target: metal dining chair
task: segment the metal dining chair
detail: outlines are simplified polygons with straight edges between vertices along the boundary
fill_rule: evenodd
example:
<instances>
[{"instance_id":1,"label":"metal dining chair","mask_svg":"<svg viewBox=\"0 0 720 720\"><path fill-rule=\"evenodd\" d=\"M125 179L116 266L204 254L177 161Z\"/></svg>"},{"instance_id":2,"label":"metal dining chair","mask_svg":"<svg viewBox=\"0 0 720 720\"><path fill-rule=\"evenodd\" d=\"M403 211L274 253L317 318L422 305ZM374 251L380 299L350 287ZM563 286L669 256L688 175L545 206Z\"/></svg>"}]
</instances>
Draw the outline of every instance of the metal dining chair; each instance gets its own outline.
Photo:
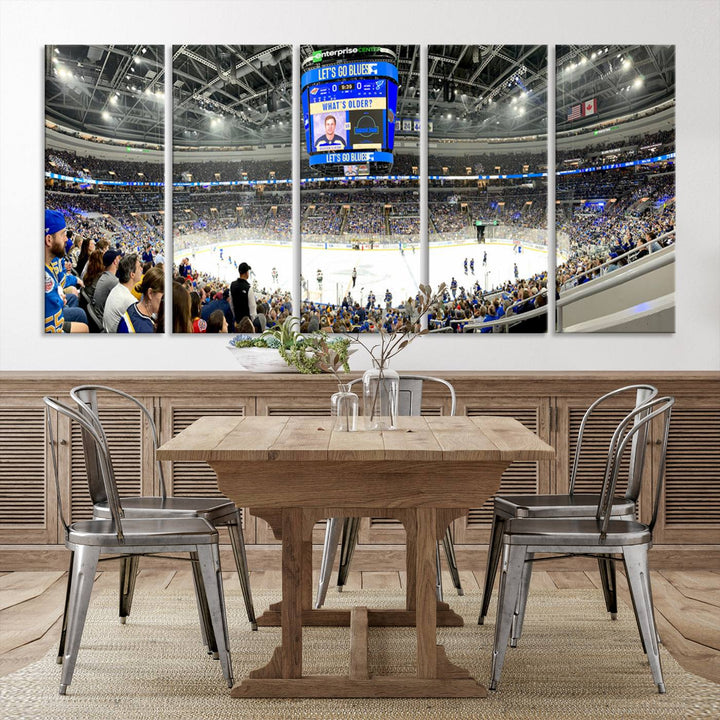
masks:
<instances>
[{"instance_id":1,"label":"metal dining chair","mask_svg":"<svg viewBox=\"0 0 720 720\"><path fill-rule=\"evenodd\" d=\"M210 497L167 497L162 463L155 460L158 475L160 495L121 497L121 503L126 517L131 518L161 517L166 518L201 517L216 527L227 527L246 609L247 616L253 630L258 630L251 592L245 546L242 531L240 512L233 502L224 496ZM153 458L158 446L158 432L152 415L139 400L121 390L101 385L82 385L72 389L69 394L75 401L81 414L92 423L107 444L107 437L100 419L98 393L106 393L122 398L138 408L144 416L150 428L153 442ZM98 519L110 517L108 505L93 444L84 442L85 459L93 508L93 517ZM138 566L138 556L122 560L121 564L119 614L121 623L125 622L130 613ZM210 652L215 652L211 642L207 645ZM62 644L57 656L62 657ZM193 571L197 573L197 567L193 565Z\"/></svg>"},{"instance_id":2,"label":"metal dining chair","mask_svg":"<svg viewBox=\"0 0 720 720\"><path fill-rule=\"evenodd\" d=\"M514 647L521 636L527 595L522 592L526 570L535 560L534 553L553 553L565 555L599 556L611 562L623 562L643 648L647 655L653 679L660 694L665 692L659 653L648 564L648 551L652 544L652 531L657 518L663 482L671 413L675 398L666 396L654 399L632 410L620 423L614 433L608 450L604 479L594 518L535 519L510 519L505 525L503 535L503 564L500 583L490 685L491 690L497 690L508 642ZM630 519L619 519L612 515L613 498L622 459L635 437L647 432L655 417L661 426L662 444L655 483L652 519L648 525Z\"/></svg>"},{"instance_id":3,"label":"metal dining chair","mask_svg":"<svg viewBox=\"0 0 720 720\"><path fill-rule=\"evenodd\" d=\"M348 518L328 518L326 529L315 608L320 608L324 604L337 548L339 541L341 546L337 585L339 593L347 582L351 559L358 541L360 518L350 517ZM453 386L447 381L436 377L417 375L401 375L399 385L398 416L419 416L421 412L422 392L424 382L436 382L446 387L450 393L451 401L450 415L454 417L456 410L456 394ZM449 526L441 542L447 561L451 577L458 595L464 595L459 575L454 548L452 531ZM436 594L440 601L443 597L441 566L439 550L436 554L437 576ZM362 382L362 378L358 378L349 383L350 386Z\"/></svg>"},{"instance_id":4,"label":"metal dining chair","mask_svg":"<svg viewBox=\"0 0 720 720\"><path fill-rule=\"evenodd\" d=\"M195 571L196 593L208 612L199 612L202 635L213 639L224 677L229 688L233 683L233 677L220 562L217 530L202 517L165 518L125 518L119 496L105 439L88 419L60 401L44 396L48 442L50 446L59 512L65 533L65 545L72 552L68 579L66 609L63 625L63 653L60 659L63 666L59 691L63 696L72 681L96 571L101 553L126 559L159 553L188 553ZM103 485L109 514L108 519L93 519L68 524L63 512L52 410L82 427L84 441L95 446L91 456L95 459Z\"/></svg>"},{"instance_id":5,"label":"metal dining chair","mask_svg":"<svg viewBox=\"0 0 720 720\"><path fill-rule=\"evenodd\" d=\"M583 449L583 438L586 428L596 410L607 401L627 393L634 393L636 408L657 396L658 390L651 385L637 384L616 389L595 400L587 409L580 424L570 478L569 493L544 495L496 495L494 501L494 513L486 566L484 587L478 623L482 625L487 614L502 550L502 539L506 523L514 518L593 518L596 511L599 498L597 493L575 493L575 487ZM644 430L633 437L629 462L627 488L623 497L614 497L611 507L612 517L630 519L634 517L641 481L641 471L647 439L647 425ZM614 564L598 555L597 559L607 610L614 620L617 615L617 603ZM527 593L530 579L529 574L524 580L523 592Z\"/></svg>"}]
</instances>

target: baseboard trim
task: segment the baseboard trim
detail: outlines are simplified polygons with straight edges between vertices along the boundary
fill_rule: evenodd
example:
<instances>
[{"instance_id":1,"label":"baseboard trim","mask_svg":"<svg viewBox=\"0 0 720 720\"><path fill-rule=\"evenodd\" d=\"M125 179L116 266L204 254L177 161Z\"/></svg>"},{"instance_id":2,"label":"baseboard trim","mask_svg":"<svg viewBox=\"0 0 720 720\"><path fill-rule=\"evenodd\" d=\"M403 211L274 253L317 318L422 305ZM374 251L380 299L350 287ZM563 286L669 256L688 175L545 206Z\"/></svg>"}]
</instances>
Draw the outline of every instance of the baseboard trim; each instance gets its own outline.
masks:
<instances>
[{"instance_id":1,"label":"baseboard trim","mask_svg":"<svg viewBox=\"0 0 720 720\"><path fill-rule=\"evenodd\" d=\"M68 551L62 545L0 545L0 572L63 570L67 568L69 558ZM650 552L650 561L653 569L698 570L720 571L720 545L655 545ZM352 569L356 571L401 571L405 569L405 549L403 545L359 545L354 553ZM247 545L248 564L252 570L281 571L281 549L279 544L267 545ZM481 572L485 569L487 545L456 545L457 566L462 570ZM568 558L543 562L543 569L550 571L574 571L591 570L597 567L594 561L588 558ZM169 559L142 559L153 568L173 567L178 564ZM221 545L221 559L225 568L232 567L233 561L230 545ZM319 567L322 550L322 545L313 545L314 566Z\"/></svg>"}]
</instances>

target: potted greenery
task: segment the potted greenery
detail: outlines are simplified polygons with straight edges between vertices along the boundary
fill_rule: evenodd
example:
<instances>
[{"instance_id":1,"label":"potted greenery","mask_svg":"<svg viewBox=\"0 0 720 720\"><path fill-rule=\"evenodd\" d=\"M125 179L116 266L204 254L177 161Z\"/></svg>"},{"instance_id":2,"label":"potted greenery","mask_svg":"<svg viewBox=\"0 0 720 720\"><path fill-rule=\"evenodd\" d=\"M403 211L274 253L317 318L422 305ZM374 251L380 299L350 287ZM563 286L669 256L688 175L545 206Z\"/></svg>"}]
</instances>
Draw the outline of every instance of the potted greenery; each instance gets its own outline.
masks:
<instances>
[{"instance_id":1,"label":"potted greenery","mask_svg":"<svg viewBox=\"0 0 720 720\"><path fill-rule=\"evenodd\" d=\"M354 350L350 349L351 340L343 337L329 337L319 332L304 335L296 331L299 324L297 318L288 317L282 324L265 330L261 335L243 334L237 335L229 341L229 348L244 369L254 372L299 372L305 374L317 374L328 371L328 362L332 359L333 372L340 367L349 372L348 357Z\"/></svg>"}]
</instances>

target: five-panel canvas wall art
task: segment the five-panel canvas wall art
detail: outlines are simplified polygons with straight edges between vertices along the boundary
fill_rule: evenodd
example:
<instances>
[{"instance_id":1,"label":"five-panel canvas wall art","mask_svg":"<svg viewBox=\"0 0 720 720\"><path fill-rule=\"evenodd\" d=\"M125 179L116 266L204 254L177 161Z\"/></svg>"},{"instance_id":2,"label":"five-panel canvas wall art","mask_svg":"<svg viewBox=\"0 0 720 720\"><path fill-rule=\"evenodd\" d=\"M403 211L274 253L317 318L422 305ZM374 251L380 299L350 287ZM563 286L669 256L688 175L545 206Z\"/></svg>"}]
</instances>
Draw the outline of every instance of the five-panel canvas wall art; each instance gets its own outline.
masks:
<instances>
[{"instance_id":1,"label":"five-panel canvas wall art","mask_svg":"<svg viewBox=\"0 0 720 720\"><path fill-rule=\"evenodd\" d=\"M176 45L168 56L163 45L46 45L45 112L45 332L163 333L167 314L173 334L258 333L296 316L301 332L369 333L394 329L413 317L421 283L445 290L428 318L429 331L438 334L673 332L675 328L675 47L654 45L477 45L319 46L270 45ZM292 160L299 144L299 168Z\"/></svg>"}]
</instances>

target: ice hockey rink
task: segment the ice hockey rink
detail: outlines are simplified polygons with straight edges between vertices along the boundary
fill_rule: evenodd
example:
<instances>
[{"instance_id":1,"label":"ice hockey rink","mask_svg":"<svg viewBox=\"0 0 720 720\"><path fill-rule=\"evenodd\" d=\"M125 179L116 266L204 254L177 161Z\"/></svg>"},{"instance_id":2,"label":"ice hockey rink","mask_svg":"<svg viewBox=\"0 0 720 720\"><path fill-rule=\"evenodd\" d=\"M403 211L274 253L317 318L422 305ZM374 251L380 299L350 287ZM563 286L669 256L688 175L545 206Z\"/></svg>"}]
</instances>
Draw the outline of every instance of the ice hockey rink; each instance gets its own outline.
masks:
<instances>
[{"instance_id":1,"label":"ice hockey rink","mask_svg":"<svg viewBox=\"0 0 720 720\"><path fill-rule=\"evenodd\" d=\"M391 291L394 303L416 294L419 283L420 262L419 253L407 245L402 253L397 245L355 250L347 246L302 246L302 276L308 287L303 287L303 297L319 302L338 303L349 291L354 300L364 303L369 293L374 292L377 302L383 302L387 288ZM514 278L514 264L517 263L520 279L548 270L547 250L526 246L516 253L511 240L495 240L482 244L472 241L449 244L430 244L430 284L435 288L442 282L450 283L453 277L470 292L477 279L484 291ZM228 242L192 248L192 241L185 237L186 248L174 253L174 261L177 266L187 256L193 268L229 283L238 277L236 263L247 262L252 268L250 279L261 289L291 289L291 247L270 243ZM475 260L475 273L464 273L464 259ZM356 285L353 290L351 277L353 268L357 269ZM317 284L317 269L323 272L322 288ZM277 282L273 282L272 269L277 268ZM483 266L483 255L487 252L487 265ZM558 253L558 263L564 259Z\"/></svg>"}]
</instances>

